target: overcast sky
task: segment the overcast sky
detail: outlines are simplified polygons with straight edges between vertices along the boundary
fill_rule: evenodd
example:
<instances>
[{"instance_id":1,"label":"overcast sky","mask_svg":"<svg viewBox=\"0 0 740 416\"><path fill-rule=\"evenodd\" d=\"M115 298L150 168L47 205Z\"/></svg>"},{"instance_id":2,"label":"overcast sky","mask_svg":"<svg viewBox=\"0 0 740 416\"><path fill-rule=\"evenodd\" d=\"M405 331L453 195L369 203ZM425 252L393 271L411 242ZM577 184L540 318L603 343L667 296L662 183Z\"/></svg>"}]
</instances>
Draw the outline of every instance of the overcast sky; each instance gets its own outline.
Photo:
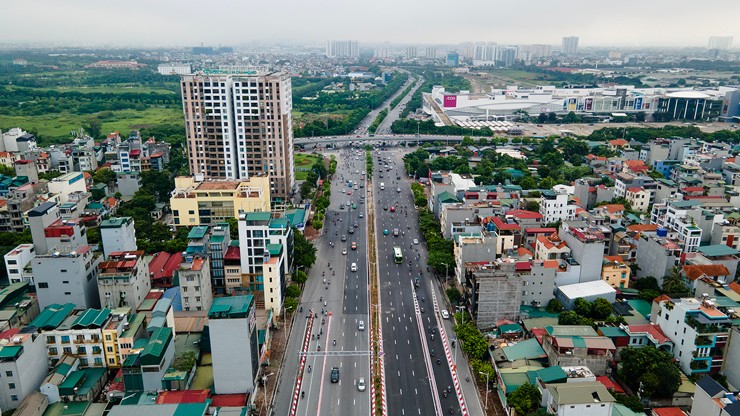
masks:
<instances>
[{"instance_id":1,"label":"overcast sky","mask_svg":"<svg viewBox=\"0 0 740 416\"><path fill-rule=\"evenodd\" d=\"M258 41L268 43L282 42L323 44L327 39L351 39L369 43L389 42L393 44L452 44L467 41L490 41L515 44L539 43L559 45L563 36L578 35L582 46L706 46L710 35L734 36L733 48L740 46L740 0L620 0L368 0L97 0L2 0L0 8L0 43L53 43L60 45L157 46L227 45L238 46Z\"/></svg>"}]
</instances>

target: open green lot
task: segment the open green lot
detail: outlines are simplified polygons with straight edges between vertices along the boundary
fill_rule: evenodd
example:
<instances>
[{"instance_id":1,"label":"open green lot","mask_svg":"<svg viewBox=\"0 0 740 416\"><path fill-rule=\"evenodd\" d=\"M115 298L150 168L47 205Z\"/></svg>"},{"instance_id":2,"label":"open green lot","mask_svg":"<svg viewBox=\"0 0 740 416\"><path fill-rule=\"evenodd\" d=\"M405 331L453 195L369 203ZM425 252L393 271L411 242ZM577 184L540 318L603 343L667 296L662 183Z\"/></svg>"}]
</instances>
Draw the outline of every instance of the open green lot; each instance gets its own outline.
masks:
<instances>
[{"instance_id":1,"label":"open green lot","mask_svg":"<svg viewBox=\"0 0 740 416\"><path fill-rule=\"evenodd\" d=\"M307 176L310 171L311 166L318 160L319 160L319 156L311 154L301 153L295 153L294 158L295 172L296 180L306 180Z\"/></svg>"},{"instance_id":2,"label":"open green lot","mask_svg":"<svg viewBox=\"0 0 740 416\"><path fill-rule=\"evenodd\" d=\"M86 114L82 115L66 113L57 113L39 116L13 116L0 114L0 130L7 130L14 127L20 127L28 131L34 131L39 137L42 143L54 142L70 138L70 132L81 127L86 120L95 115ZM105 134L115 131L123 132L162 124L176 124L183 123L182 111L175 108L163 108L152 107L142 110L135 110L131 109L114 111L105 111L103 117L98 114L102 127L101 131Z\"/></svg>"}]
</instances>

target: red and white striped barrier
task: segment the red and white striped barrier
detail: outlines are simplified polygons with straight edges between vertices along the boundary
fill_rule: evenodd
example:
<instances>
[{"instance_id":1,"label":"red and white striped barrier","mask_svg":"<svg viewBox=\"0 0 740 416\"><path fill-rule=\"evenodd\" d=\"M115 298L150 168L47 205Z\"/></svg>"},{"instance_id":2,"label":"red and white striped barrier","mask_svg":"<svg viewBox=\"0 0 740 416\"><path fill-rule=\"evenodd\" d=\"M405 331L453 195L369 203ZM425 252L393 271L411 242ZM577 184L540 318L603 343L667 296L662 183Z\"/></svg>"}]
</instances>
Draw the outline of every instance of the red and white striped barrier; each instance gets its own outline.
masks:
<instances>
[{"instance_id":1,"label":"red and white striped barrier","mask_svg":"<svg viewBox=\"0 0 740 416\"><path fill-rule=\"evenodd\" d=\"M303 373L306 361L306 354L301 354L299 361L298 372L292 400L290 408L290 416L295 416L296 414L298 403L300 399L300 394L301 390ZM311 313L306 326L302 348L302 352L304 353L308 351L311 331L315 315L314 313Z\"/></svg>"},{"instance_id":2,"label":"red and white striped barrier","mask_svg":"<svg viewBox=\"0 0 740 416\"><path fill-rule=\"evenodd\" d=\"M462 390L458 376L456 364L453 362L453 358L450 349L444 325L440 325L440 335L442 339L445 353L451 373L453 382L460 406L462 415L467 416L469 413L466 407Z\"/></svg>"}]
</instances>

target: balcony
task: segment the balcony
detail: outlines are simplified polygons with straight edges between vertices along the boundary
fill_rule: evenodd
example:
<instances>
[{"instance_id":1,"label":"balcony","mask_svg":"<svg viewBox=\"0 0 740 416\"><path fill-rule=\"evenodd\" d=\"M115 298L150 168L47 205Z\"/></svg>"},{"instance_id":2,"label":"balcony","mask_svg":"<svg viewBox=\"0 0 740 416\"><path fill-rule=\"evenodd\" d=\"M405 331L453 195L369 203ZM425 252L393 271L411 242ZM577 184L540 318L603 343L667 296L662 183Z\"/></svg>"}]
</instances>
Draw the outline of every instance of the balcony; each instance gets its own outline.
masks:
<instances>
[{"instance_id":1,"label":"balcony","mask_svg":"<svg viewBox=\"0 0 740 416\"><path fill-rule=\"evenodd\" d=\"M713 344L714 342L714 337L702 336L697 336L694 342L696 346L708 346Z\"/></svg>"}]
</instances>

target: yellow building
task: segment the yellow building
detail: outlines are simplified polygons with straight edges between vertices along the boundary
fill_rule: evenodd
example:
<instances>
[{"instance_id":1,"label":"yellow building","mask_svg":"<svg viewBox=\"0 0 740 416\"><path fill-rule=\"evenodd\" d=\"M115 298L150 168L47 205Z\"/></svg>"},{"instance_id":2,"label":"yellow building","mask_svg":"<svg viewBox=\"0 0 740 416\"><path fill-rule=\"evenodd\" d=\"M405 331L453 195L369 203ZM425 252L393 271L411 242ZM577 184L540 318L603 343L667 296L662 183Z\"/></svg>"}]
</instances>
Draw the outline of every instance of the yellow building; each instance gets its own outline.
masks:
<instances>
[{"instance_id":1,"label":"yellow building","mask_svg":"<svg viewBox=\"0 0 740 416\"><path fill-rule=\"evenodd\" d=\"M121 366L118 340L119 336L125 329L128 324L128 317L132 310L127 307L121 307L111 311L112 318L108 321L107 325L102 329L103 343L103 351L105 359L105 365L110 368L117 368Z\"/></svg>"},{"instance_id":2,"label":"yellow building","mask_svg":"<svg viewBox=\"0 0 740 416\"><path fill-rule=\"evenodd\" d=\"M623 259L619 256L605 256L602 271L602 279L614 288L617 289L625 289L629 287L629 283L631 270Z\"/></svg>"},{"instance_id":3,"label":"yellow building","mask_svg":"<svg viewBox=\"0 0 740 416\"><path fill-rule=\"evenodd\" d=\"M253 176L249 180L243 181L215 180L199 180L194 177L175 177L175 188L170 199L170 204L175 226L191 226L215 224L224 221L229 218L238 218L241 212L270 212L270 180L267 176L257 177Z\"/></svg>"}]
</instances>

